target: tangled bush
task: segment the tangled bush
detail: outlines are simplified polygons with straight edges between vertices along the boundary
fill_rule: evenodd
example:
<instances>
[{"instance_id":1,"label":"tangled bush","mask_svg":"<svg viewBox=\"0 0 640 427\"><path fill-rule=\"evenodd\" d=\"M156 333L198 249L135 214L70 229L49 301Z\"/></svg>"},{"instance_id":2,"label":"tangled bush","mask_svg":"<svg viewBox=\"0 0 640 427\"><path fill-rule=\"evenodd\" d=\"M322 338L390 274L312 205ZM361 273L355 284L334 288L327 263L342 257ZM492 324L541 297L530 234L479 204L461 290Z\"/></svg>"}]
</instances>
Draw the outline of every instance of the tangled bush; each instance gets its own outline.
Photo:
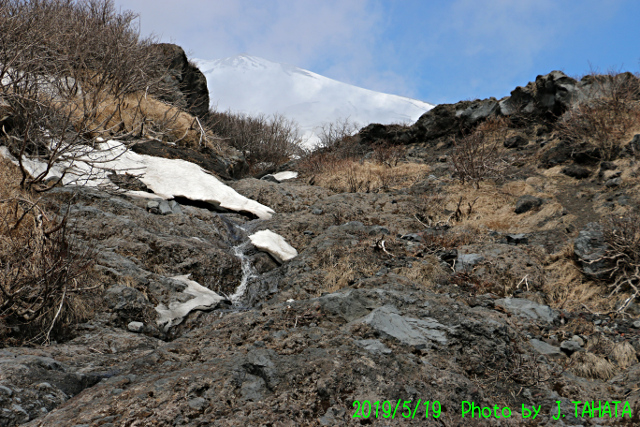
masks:
<instances>
[{"instance_id":1,"label":"tangled bush","mask_svg":"<svg viewBox=\"0 0 640 427\"><path fill-rule=\"evenodd\" d=\"M37 201L33 201L28 195L15 187L15 167L5 160L0 163L0 183L4 185L0 202L0 341L21 344L27 342L43 343L63 334L68 325L86 316L91 309L83 297L90 286L88 278L95 257L91 248L80 244L69 238L67 219L55 220L52 214L44 210Z\"/></svg>"},{"instance_id":2,"label":"tangled bush","mask_svg":"<svg viewBox=\"0 0 640 427\"><path fill-rule=\"evenodd\" d=\"M0 118L4 143L21 162L23 187L31 187L41 183L55 164L70 163L95 149L92 137L103 134L112 138L135 134L142 134L144 125L140 105L149 95L160 94L164 89L163 78L166 68L156 50L152 49L153 39L140 39L135 24L136 15L130 12L117 12L111 0L0 0L0 97L9 113ZM24 156L46 163L44 170L34 171L22 162ZM138 129L131 129L131 123L138 123Z\"/></svg>"},{"instance_id":3,"label":"tangled bush","mask_svg":"<svg viewBox=\"0 0 640 427\"><path fill-rule=\"evenodd\" d=\"M450 158L451 164L454 174L462 183L471 182L477 189L482 180L494 178L500 176L505 167L500 154L498 140L488 141L483 131L477 131L461 137L454 137L453 142L454 147Z\"/></svg>"},{"instance_id":4,"label":"tangled bush","mask_svg":"<svg viewBox=\"0 0 640 427\"><path fill-rule=\"evenodd\" d=\"M602 227L603 238L607 248L603 255L592 262L603 262L610 267L605 269L612 295L621 290L634 292L634 296L640 295L640 215L634 212L623 217L613 216Z\"/></svg>"},{"instance_id":5,"label":"tangled bush","mask_svg":"<svg viewBox=\"0 0 640 427\"><path fill-rule=\"evenodd\" d=\"M289 161L292 157L301 154L301 141L297 125L294 121L288 119L281 115L276 114L270 117L264 115L252 116L237 113L210 111L205 123L218 137L224 140L243 154L250 168L250 173L259 174L271 172L278 166Z\"/></svg>"}]
</instances>

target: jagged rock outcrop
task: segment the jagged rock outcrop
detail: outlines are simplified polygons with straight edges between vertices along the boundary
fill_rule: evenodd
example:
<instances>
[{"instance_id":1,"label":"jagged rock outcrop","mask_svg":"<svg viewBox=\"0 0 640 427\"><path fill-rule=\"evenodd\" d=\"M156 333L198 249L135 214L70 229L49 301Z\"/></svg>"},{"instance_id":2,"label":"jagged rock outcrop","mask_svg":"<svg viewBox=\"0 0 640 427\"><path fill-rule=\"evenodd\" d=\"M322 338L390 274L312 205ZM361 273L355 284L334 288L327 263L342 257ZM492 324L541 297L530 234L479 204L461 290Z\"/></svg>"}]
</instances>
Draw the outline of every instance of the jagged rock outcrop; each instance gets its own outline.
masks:
<instances>
[{"instance_id":1,"label":"jagged rock outcrop","mask_svg":"<svg viewBox=\"0 0 640 427\"><path fill-rule=\"evenodd\" d=\"M174 44L164 43L154 45L166 60L170 76L167 77L167 82L172 88L174 93L168 96L167 100L173 102L183 102L187 110L194 115L202 117L208 112L209 108L210 98L206 78L202 72L194 65L188 61L186 54L180 46Z\"/></svg>"},{"instance_id":2,"label":"jagged rock outcrop","mask_svg":"<svg viewBox=\"0 0 640 427\"><path fill-rule=\"evenodd\" d=\"M463 101L453 104L440 104L421 116L416 123L406 128L395 125L371 124L362 129L359 134L362 141L366 143L385 142L395 144L423 143L432 141L445 136L453 136L467 133L479 124L491 118L506 117L512 120L524 120L530 122L554 122L564 113L580 102L590 97L610 93L615 88L626 88L640 96L640 81L632 73L622 73L615 76L593 76L589 75L578 81L559 71L553 71L549 74L537 76L536 80L513 90L509 96L498 100L494 98L471 101Z\"/></svg>"}]
</instances>

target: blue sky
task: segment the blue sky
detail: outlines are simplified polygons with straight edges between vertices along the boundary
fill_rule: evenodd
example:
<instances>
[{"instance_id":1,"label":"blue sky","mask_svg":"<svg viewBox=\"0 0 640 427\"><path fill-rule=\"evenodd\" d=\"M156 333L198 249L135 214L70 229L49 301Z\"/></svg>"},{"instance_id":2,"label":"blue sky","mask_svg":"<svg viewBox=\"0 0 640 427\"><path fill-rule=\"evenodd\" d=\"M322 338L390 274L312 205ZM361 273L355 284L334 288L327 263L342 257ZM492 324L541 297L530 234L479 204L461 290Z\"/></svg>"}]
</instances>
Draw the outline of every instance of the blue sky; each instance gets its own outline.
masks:
<instances>
[{"instance_id":1,"label":"blue sky","mask_svg":"<svg viewBox=\"0 0 640 427\"><path fill-rule=\"evenodd\" d=\"M180 44L190 56L202 59L215 59L245 53L301 67L325 76L373 90L407 96L435 103L456 102L460 100L505 96L518 85L524 85L539 75L558 69L571 76L583 75L591 69L604 72L611 70L640 71L640 39L639 34L640 0L449 0L185 0L181 3L174 0L114 0L117 7L139 13L141 32L145 36L153 33L163 41Z\"/></svg>"}]
</instances>

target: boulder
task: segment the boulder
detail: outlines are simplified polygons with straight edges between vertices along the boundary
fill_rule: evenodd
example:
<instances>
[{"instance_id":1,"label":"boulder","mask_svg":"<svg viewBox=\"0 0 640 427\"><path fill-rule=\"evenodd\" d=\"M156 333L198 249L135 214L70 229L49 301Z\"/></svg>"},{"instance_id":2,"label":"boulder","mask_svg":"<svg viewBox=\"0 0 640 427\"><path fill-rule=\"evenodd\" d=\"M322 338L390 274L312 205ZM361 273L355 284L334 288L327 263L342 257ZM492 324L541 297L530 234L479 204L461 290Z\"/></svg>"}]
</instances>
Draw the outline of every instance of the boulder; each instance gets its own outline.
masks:
<instances>
[{"instance_id":1,"label":"boulder","mask_svg":"<svg viewBox=\"0 0 640 427\"><path fill-rule=\"evenodd\" d=\"M506 311L518 316L530 319L536 321L542 321L547 323L551 323L558 318L559 313L548 306L525 299L519 298L503 298L495 301L495 306L503 308Z\"/></svg>"},{"instance_id":2,"label":"boulder","mask_svg":"<svg viewBox=\"0 0 640 427\"><path fill-rule=\"evenodd\" d=\"M394 306L387 305L376 309L366 316L353 322L367 324L385 336L394 338L403 344L414 347L418 349L431 348L434 343L445 344L448 342L446 333L451 332L451 328L445 326L431 318L418 319L402 316Z\"/></svg>"}]
</instances>

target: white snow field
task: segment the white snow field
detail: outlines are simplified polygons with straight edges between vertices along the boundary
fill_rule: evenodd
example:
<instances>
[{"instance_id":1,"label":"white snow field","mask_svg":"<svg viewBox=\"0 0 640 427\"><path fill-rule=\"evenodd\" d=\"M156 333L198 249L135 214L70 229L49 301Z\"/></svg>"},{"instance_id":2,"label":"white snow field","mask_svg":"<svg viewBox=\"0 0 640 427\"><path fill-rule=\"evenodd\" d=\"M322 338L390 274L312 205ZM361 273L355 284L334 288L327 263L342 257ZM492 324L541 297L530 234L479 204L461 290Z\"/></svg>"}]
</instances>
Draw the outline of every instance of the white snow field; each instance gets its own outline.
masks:
<instances>
[{"instance_id":1,"label":"white snow field","mask_svg":"<svg viewBox=\"0 0 640 427\"><path fill-rule=\"evenodd\" d=\"M316 134L320 125L348 118L352 122L362 126L372 123L413 123L424 113L435 106L422 101L405 97L377 92L346 84L294 66L269 61L258 57L246 55L239 55L223 59L213 60L193 59L196 64L206 77L212 106L219 111L229 110L250 115L263 114L269 115L279 113L298 122L308 141L306 145L311 145L319 140Z\"/></svg>"},{"instance_id":2,"label":"white snow field","mask_svg":"<svg viewBox=\"0 0 640 427\"><path fill-rule=\"evenodd\" d=\"M282 263L282 262L287 261L293 258L298 254L297 250L287 243L283 237L270 230L261 230L249 236L251 243L258 249L266 252L270 254Z\"/></svg>"},{"instance_id":3,"label":"white snow field","mask_svg":"<svg viewBox=\"0 0 640 427\"><path fill-rule=\"evenodd\" d=\"M70 164L58 165L48 173L52 176L61 176L66 167L67 171L63 178L63 185L74 184L90 186L112 186L107 174L113 171L121 173L127 172L136 175L150 189L156 194L152 196L168 199L183 197L193 201L202 201L227 210L238 212L248 212L261 219L269 219L275 212L270 208L243 196L197 165L181 159L169 159L139 154L126 149L122 143L115 141L107 141L100 144L100 151L92 151ZM42 162L24 159L23 164L32 176L36 176L45 170L46 165ZM152 194L131 190L130 194L149 198ZM6 157L11 157L5 147L1 147L0 154Z\"/></svg>"},{"instance_id":4,"label":"white snow field","mask_svg":"<svg viewBox=\"0 0 640 427\"><path fill-rule=\"evenodd\" d=\"M194 281L189 279L189 275L172 276L172 279L185 283L188 287L182 292L195 297L183 303L177 302L170 303L168 309L164 304L159 304L155 309L159 315L156 323L160 326L164 325L165 332L172 326L180 324L184 318L193 310L205 310L214 308L221 301L226 299Z\"/></svg>"}]
</instances>

